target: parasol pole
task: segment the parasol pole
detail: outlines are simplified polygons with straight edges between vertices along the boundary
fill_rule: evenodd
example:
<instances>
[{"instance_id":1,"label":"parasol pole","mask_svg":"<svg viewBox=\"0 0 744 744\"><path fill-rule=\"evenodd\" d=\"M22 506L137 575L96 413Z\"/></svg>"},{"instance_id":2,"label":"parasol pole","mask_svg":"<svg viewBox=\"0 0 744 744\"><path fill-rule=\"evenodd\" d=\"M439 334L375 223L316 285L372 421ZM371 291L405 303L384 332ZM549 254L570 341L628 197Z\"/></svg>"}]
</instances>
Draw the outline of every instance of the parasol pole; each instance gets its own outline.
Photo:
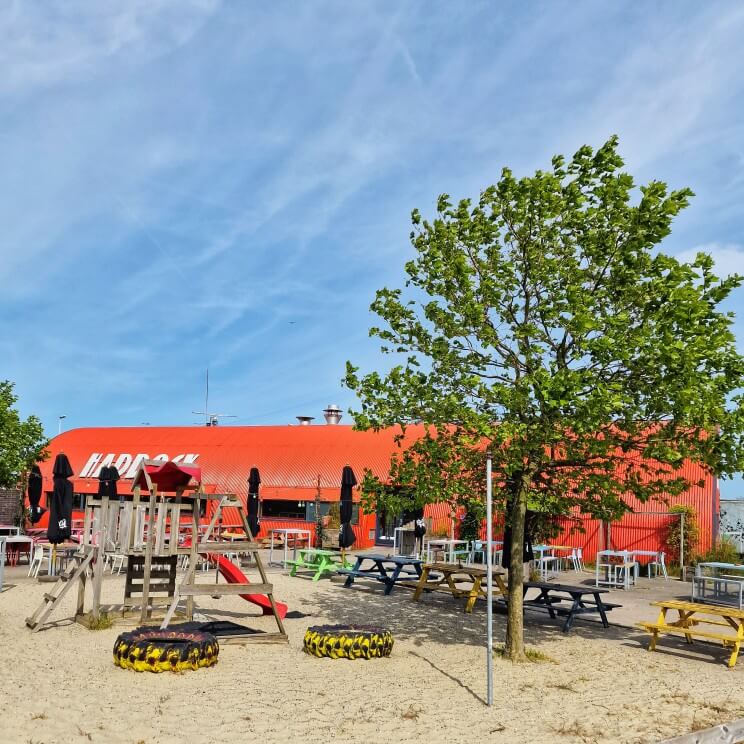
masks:
<instances>
[{"instance_id":1,"label":"parasol pole","mask_svg":"<svg viewBox=\"0 0 744 744\"><path fill-rule=\"evenodd\" d=\"M487 598L487 706L493 706L493 609L492 605L493 597L492 534L492 464L491 453L487 452L486 490L486 536Z\"/></svg>"}]
</instances>

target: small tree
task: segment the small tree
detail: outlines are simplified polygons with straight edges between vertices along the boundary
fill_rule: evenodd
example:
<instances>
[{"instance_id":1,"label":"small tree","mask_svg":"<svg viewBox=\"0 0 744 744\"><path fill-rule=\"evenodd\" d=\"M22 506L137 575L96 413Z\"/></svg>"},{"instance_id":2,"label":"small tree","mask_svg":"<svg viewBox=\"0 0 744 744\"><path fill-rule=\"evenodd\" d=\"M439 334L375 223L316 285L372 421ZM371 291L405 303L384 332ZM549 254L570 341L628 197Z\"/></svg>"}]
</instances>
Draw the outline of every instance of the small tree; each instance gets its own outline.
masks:
<instances>
[{"instance_id":1,"label":"small tree","mask_svg":"<svg viewBox=\"0 0 744 744\"><path fill-rule=\"evenodd\" d=\"M24 502L27 475L33 464L45 458L48 441L44 435L42 425L38 418L32 415L24 421L15 407L18 398L13 391L14 385L9 381L0 381L0 487L6 488L19 487L21 491L19 503L19 525L23 526Z\"/></svg>"},{"instance_id":2,"label":"small tree","mask_svg":"<svg viewBox=\"0 0 744 744\"><path fill-rule=\"evenodd\" d=\"M320 483L321 481L320 476L318 474L315 501L315 515L316 519L315 538L316 546L322 549L325 537L323 525L323 517L321 511L321 488Z\"/></svg>"},{"instance_id":3,"label":"small tree","mask_svg":"<svg viewBox=\"0 0 744 744\"><path fill-rule=\"evenodd\" d=\"M392 460L390 478L411 487L419 504L484 493L484 468L473 461L489 446L493 456L495 498L505 506L512 536L506 652L514 660L524 658L522 615L522 547L528 500L555 514L568 514L573 506L604 521L618 520L627 509L626 493L642 501L660 495L674 497L689 486L678 468L686 458L722 475L742 470L744 418L736 391L744 387L744 361L736 349L731 316L716 309L741 280L739 276L717 279L711 258L701 253L689 265L657 251L658 244L670 233L672 220L689 203L690 189L669 192L665 184L653 181L636 193L613 138L595 152L584 146L568 161L555 156L551 169L518 180L505 168L497 184L486 189L475 206L467 198L455 206L446 194L439 197L436 218L429 222L414 210L411 238L416 256L406 264L407 290L381 289L371 307L386 324L370 331L383 341L383 352L400 355L401 361L386 373L360 374L349 362L345 381L362 403L354 422L363 429L423 422L426 433ZM472 479L477 473L481 484L471 492Z\"/></svg>"}]
</instances>

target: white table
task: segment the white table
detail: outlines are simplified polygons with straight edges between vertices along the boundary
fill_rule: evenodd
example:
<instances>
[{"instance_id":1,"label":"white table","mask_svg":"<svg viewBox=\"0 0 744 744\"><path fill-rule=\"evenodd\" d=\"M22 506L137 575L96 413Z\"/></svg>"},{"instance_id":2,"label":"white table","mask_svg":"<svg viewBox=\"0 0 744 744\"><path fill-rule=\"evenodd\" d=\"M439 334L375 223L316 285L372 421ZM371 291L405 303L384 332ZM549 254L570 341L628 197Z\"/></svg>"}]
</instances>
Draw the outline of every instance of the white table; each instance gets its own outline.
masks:
<instances>
[{"instance_id":1,"label":"white table","mask_svg":"<svg viewBox=\"0 0 744 744\"><path fill-rule=\"evenodd\" d=\"M10 525L0 525L0 536L13 536L20 535L20 529L18 526Z\"/></svg>"},{"instance_id":2,"label":"white table","mask_svg":"<svg viewBox=\"0 0 744 744\"><path fill-rule=\"evenodd\" d=\"M696 565L692 586L692 601L728 605L744 609L744 565L719 562L703 562Z\"/></svg>"},{"instance_id":3,"label":"white table","mask_svg":"<svg viewBox=\"0 0 744 744\"><path fill-rule=\"evenodd\" d=\"M634 559L631 551L604 550L597 552L595 567L595 586L604 585L629 590L638 577L638 564ZM613 557L621 559L622 564L609 560ZM604 579L599 576L604 569Z\"/></svg>"},{"instance_id":4,"label":"white table","mask_svg":"<svg viewBox=\"0 0 744 744\"><path fill-rule=\"evenodd\" d=\"M30 562L33 551L33 540L31 537L24 535L17 534L5 537L4 542L4 553L12 546L17 546L18 553L20 554L22 545L28 545L28 550L29 560Z\"/></svg>"},{"instance_id":5,"label":"white table","mask_svg":"<svg viewBox=\"0 0 744 744\"><path fill-rule=\"evenodd\" d=\"M288 559L288 539L290 536L294 537L293 554L293 560L297 560L297 540L306 540L308 548L311 546L312 535L311 530L306 529L288 528L276 528L269 530L270 544L270 551L268 565L276 565L284 567ZM283 556L282 562L273 562L274 542L275 535L284 535Z\"/></svg>"},{"instance_id":6,"label":"white table","mask_svg":"<svg viewBox=\"0 0 744 744\"><path fill-rule=\"evenodd\" d=\"M444 539L436 538L428 541L426 550L427 556L427 560L431 561L433 556L432 552L432 548L438 548L446 552L447 556L447 561L451 563L455 563L455 552L458 545L463 545L466 552L470 543L466 540Z\"/></svg>"}]
</instances>

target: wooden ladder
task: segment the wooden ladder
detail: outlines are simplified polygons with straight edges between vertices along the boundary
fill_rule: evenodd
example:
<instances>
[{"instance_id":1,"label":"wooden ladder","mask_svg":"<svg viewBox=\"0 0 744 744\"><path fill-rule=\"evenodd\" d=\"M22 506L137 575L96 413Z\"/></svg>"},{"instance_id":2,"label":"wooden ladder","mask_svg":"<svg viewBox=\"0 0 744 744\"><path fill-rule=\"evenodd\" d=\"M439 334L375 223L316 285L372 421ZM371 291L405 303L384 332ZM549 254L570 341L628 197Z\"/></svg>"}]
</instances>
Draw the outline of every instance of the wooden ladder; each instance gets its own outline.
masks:
<instances>
[{"instance_id":1,"label":"wooden ladder","mask_svg":"<svg viewBox=\"0 0 744 744\"><path fill-rule=\"evenodd\" d=\"M237 496L230 494L222 496L209 524L208 528L201 541L193 540L190 551L189 562L184 579L175 591L172 602L160 627L165 629L172 619L181 597L185 597L187 601L187 615L189 620L193 619L193 598L200 595L231 594L262 594L267 596L278 628L278 633L257 633L246 636L242 640L264 642L286 642L288 638L273 595L273 584L269 583L259 551L260 545L255 542L249 527L242 502ZM195 575L200 553L213 553L245 551L251 555L253 563L261 578L261 583L234 583L229 584L195 583ZM238 542L220 542L209 539L221 511L225 507L235 508L239 515L247 540ZM195 524L198 524L199 506L193 509Z\"/></svg>"},{"instance_id":2,"label":"wooden ladder","mask_svg":"<svg viewBox=\"0 0 744 744\"><path fill-rule=\"evenodd\" d=\"M73 555L73 565L67 567L61 574L49 593L44 594L42 603L30 617L25 620L27 626L37 633L46 619L58 605L73 585L82 578L97 553L93 548L83 552L78 552Z\"/></svg>"}]
</instances>

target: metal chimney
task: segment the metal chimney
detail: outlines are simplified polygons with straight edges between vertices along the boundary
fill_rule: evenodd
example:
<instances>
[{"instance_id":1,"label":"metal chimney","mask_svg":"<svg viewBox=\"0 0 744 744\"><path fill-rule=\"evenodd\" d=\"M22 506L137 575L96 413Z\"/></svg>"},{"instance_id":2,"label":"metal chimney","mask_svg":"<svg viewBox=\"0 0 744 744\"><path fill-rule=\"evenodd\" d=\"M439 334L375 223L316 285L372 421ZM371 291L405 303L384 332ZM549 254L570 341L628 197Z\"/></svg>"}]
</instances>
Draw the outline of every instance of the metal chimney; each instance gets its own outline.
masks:
<instances>
[{"instance_id":1,"label":"metal chimney","mask_svg":"<svg viewBox=\"0 0 744 744\"><path fill-rule=\"evenodd\" d=\"M311 416L295 416L298 420L300 426L309 426L313 419L315 418Z\"/></svg>"},{"instance_id":2,"label":"metal chimney","mask_svg":"<svg viewBox=\"0 0 744 744\"><path fill-rule=\"evenodd\" d=\"M331 425L338 425L342 417L342 411L337 405L333 404L329 404L323 412L325 418L326 424Z\"/></svg>"}]
</instances>

